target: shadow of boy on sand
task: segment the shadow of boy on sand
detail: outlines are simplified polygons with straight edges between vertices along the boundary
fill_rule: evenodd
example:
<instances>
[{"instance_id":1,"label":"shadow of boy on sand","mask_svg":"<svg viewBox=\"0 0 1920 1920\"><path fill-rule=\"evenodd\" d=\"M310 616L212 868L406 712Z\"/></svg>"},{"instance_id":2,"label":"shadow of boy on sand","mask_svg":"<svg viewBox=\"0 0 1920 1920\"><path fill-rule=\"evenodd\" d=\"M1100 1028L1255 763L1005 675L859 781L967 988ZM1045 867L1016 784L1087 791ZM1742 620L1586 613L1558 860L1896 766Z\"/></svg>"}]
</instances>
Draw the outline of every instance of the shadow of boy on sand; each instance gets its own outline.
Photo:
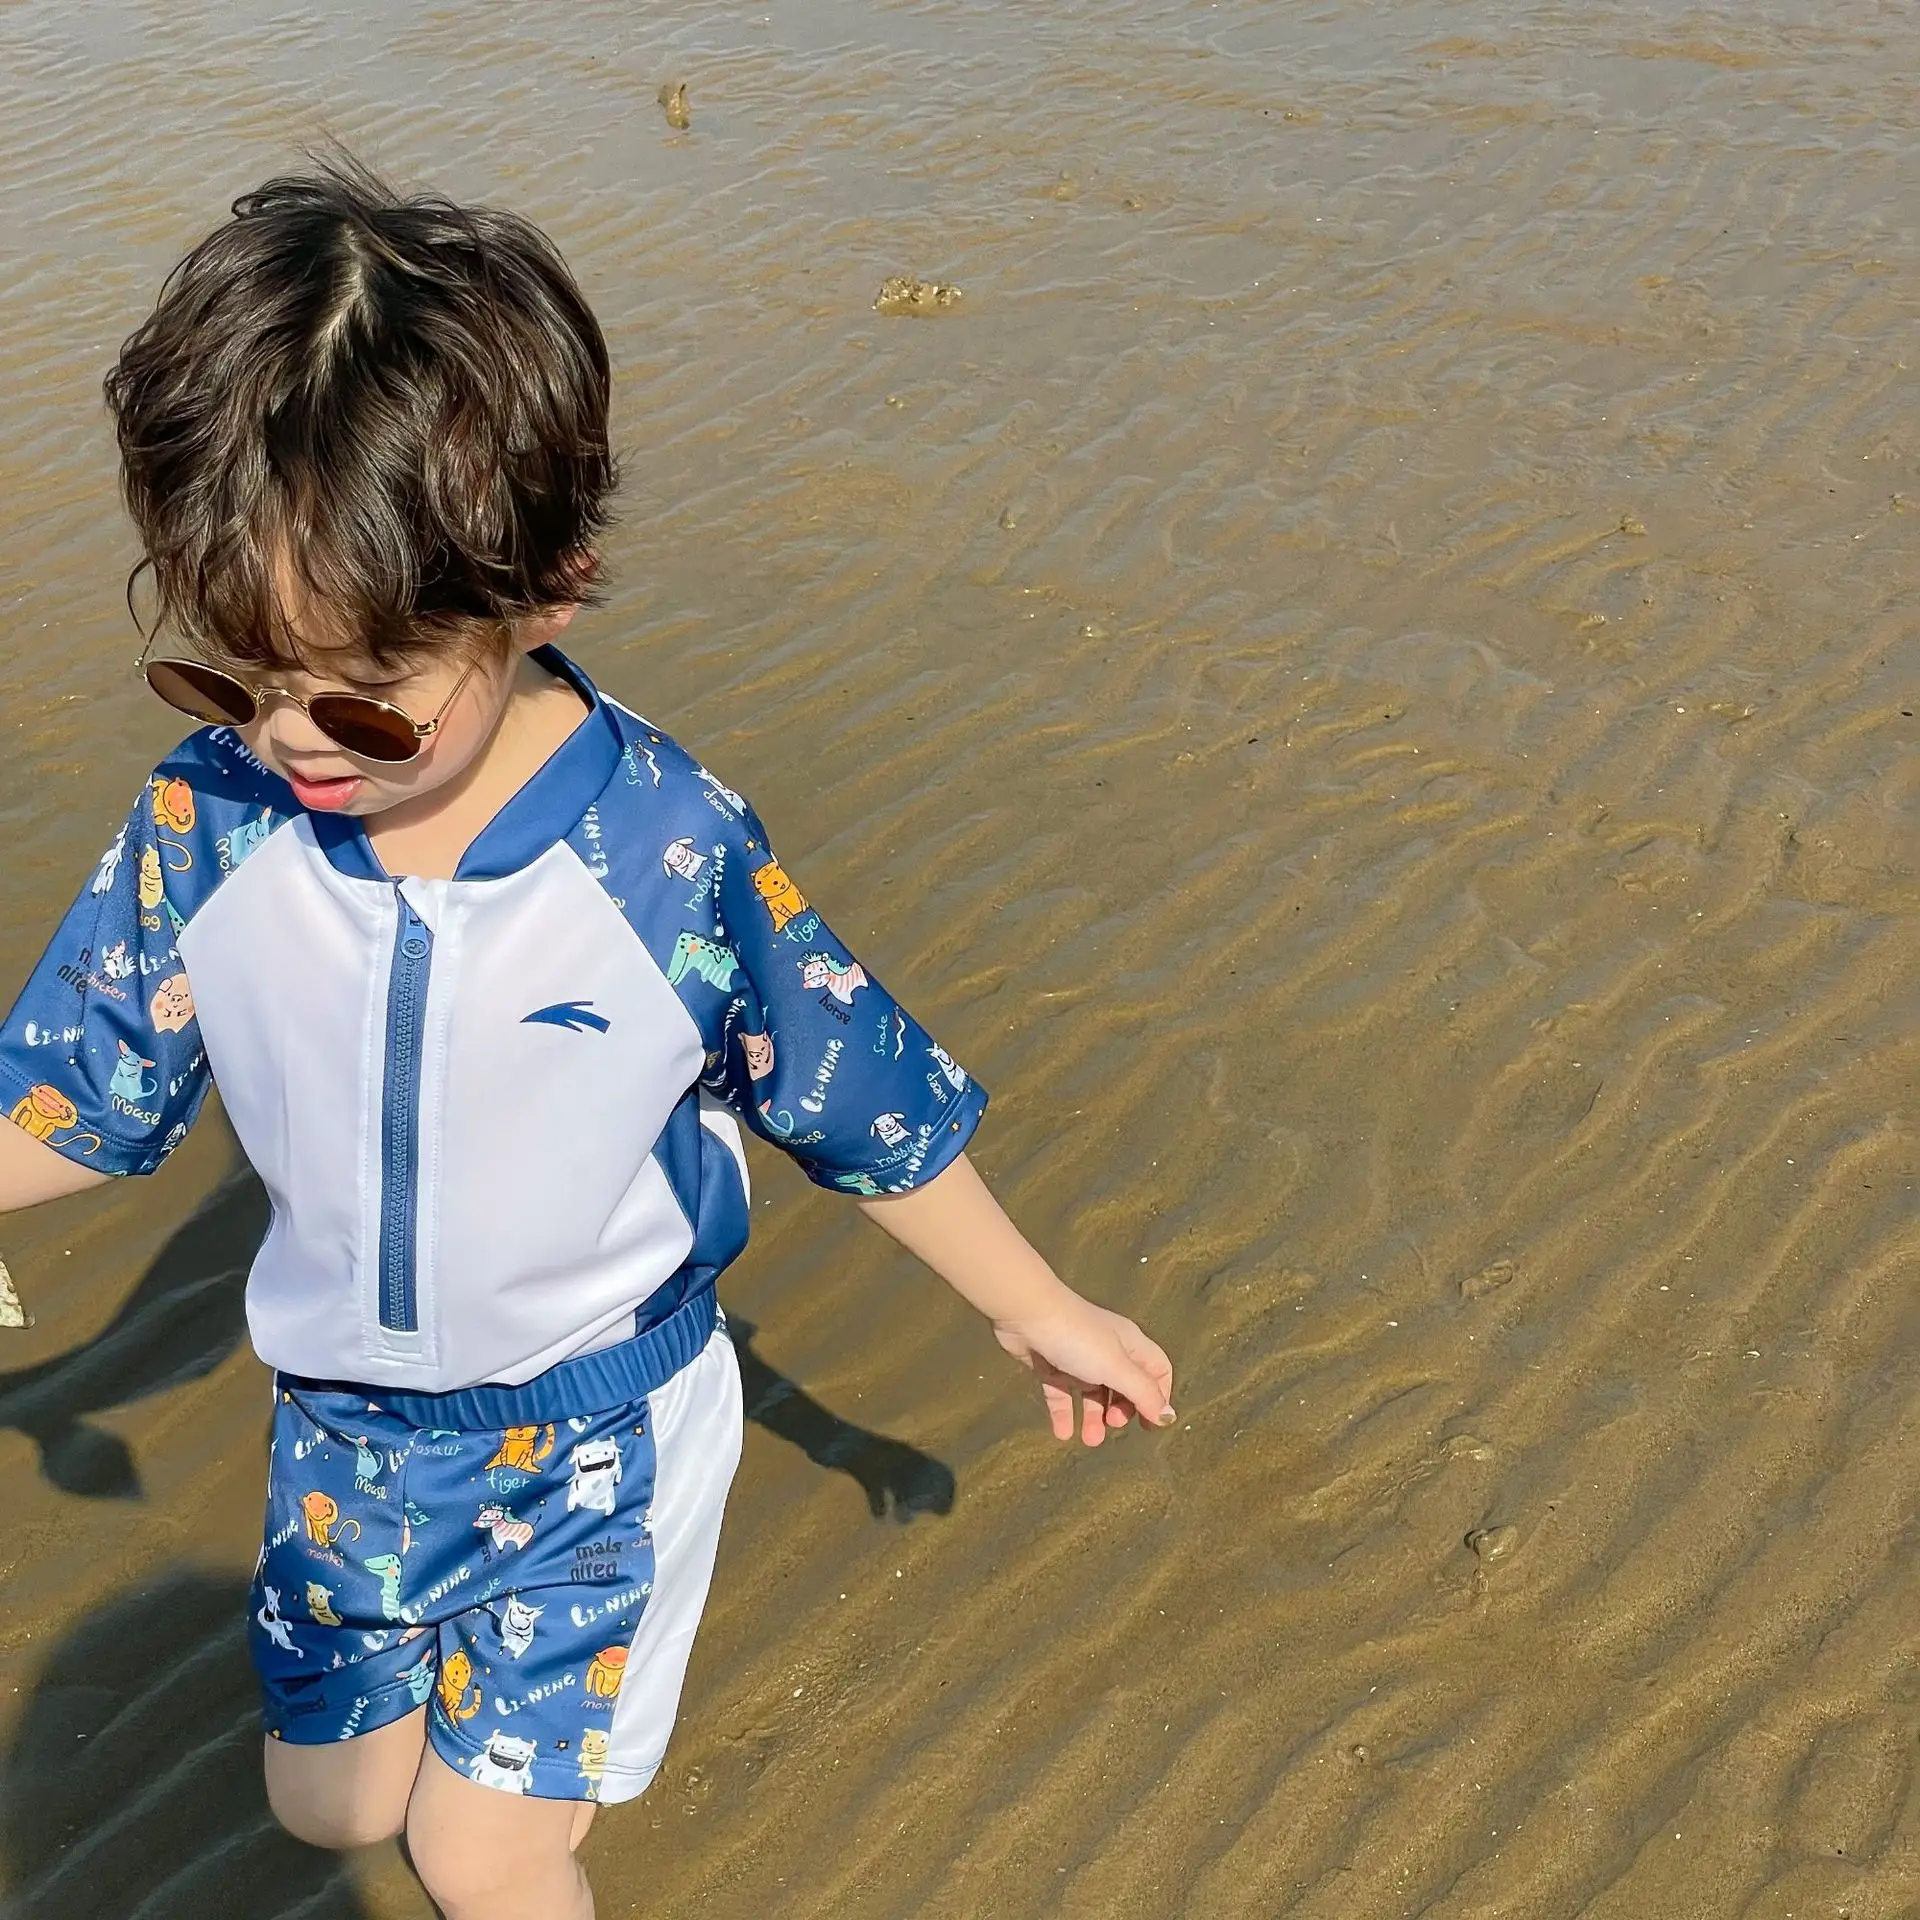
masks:
<instances>
[{"instance_id":1,"label":"shadow of boy on sand","mask_svg":"<svg viewBox=\"0 0 1920 1920\"><path fill-rule=\"evenodd\" d=\"M207 1375L224 1361L245 1335L244 1291L250 1262L266 1230L270 1207L261 1184L244 1164L227 1177L167 1242L110 1323L82 1346L34 1366L0 1374L0 1427L14 1427L37 1442L43 1474L61 1490L86 1497L138 1499L142 1494L137 1465L122 1439L85 1421L84 1415L124 1406Z\"/></svg>"},{"instance_id":2,"label":"shadow of boy on sand","mask_svg":"<svg viewBox=\"0 0 1920 1920\"><path fill-rule=\"evenodd\" d=\"M174 1232L110 1324L82 1346L40 1364L0 1374L0 1427L14 1427L37 1442L43 1474L61 1490L84 1497L137 1499L142 1495L137 1464L123 1440L88 1422L84 1416L142 1400L214 1371L245 1337L244 1282L270 1216L266 1194L250 1169L242 1165ZM956 1478L945 1464L906 1444L841 1419L753 1353L753 1324L728 1316L742 1370L746 1416L799 1448L819 1466L845 1473L863 1487L872 1515L907 1522L920 1514L948 1514L953 1504Z\"/></svg>"},{"instance_id":3,"label":"shadow of boy on sand","mask_svg":"<svg viewBox=\"0 0 1920 1920\"><path fill-rule=\"evenodd\" d=\"M908 1444L836 1417L796 1383L770 1368L751 1348L757 1326L729 1312L728 1329L741 1367L746 1417L793 1444L818 1466L846 1473L863 1487L874 1518L892 1517L904 1525L920 1514L947 1515L953 1506L957 1482L948 1466Z\"/></svg>"},{"instance_id":4,"label":"shadow of boy on sand","mask_svg":"<svg viewBox=\"0 0 1920 1920\"><path fill-rule=\"evenodd\" d=\"M306 1920L369 1920L342 1861L289 1839L271 1819L262 1782L257 1692L245 1647L246 1582L182 1569L120 1595L67 1632L46 1663L20 1716L0 1770L0 1847L6 1870L5 1920L127 1920L195 1920L209 1912Z\"/></svg>"}]
</instances>

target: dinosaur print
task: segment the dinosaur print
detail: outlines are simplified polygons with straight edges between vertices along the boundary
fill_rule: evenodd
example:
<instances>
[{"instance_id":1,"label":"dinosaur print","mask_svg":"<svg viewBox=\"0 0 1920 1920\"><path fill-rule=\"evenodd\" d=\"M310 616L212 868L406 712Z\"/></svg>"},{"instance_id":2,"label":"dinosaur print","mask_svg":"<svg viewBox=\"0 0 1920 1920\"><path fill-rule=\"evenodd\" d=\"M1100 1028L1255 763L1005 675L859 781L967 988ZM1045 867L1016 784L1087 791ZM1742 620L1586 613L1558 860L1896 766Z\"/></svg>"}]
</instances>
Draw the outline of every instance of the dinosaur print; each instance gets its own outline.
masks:
<instances>
[{"instance_id":1,"label":"dinosaur print","mask_svg":"<svg viewBox=\"0 0 1920 1920\"><path fill-rule=\"evenodd\" d=\"M397 1555L389 1552L367 1557L361 1564L380 1581L380 1601L382 1616L389 1620L401 1619L400 1600L400 1586L402 1571L402 1563Z\"/></svg>"},{"instance_id":2,"label":"dinosaur print","mask_svg":"<svg viewBox=\"0 0 1920 1920\"><path fill-rule=\"evenodd\" d=\"M732 950L692 931L682 931L677 938L667 972L668 983L676 985L691 971L710 985L721 991L730 991L739 962Z\"/></svg>"}]
</instances>

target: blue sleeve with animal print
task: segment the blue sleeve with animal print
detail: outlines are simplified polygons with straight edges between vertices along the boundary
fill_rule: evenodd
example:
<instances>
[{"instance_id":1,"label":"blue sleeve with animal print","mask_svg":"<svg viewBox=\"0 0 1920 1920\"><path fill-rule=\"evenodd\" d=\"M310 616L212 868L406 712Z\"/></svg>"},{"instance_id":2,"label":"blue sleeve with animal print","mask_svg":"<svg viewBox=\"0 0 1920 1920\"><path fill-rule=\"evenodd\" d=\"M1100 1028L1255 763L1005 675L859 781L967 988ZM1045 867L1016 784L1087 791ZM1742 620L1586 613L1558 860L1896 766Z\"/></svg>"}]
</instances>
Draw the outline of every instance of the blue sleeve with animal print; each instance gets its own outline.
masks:
<instances>
[{"instance_id":1,"label":"blue sleeve with animal print","mask_svg":"<svg viewBox=\"0 0 1920 1920\"><path fill-rule=\"evenodd\" d=\"M931 1180L962 1151L986 1107L987 1094L874 979L814 911L774 856L758 817L744 804L716 886L719 936L739 964L722 1030L721 1057L711 1083L754 1131L789 1153L817 1185L869 1195L906 1192Z\"/></svg>"},{"instance_id":2,"label":"blue sleeve with animal print","mask_svg":"<svg viewBox=\"0 0 1920 1920\"><path fill-rule=\"evenodd\" d=\"M191 1126L210 1083L190 986L175 939L227 872L288 816L293 799L225 728L195 734L157 769L0 1026L0 1113L62 1154L110 1175L156 1170Z\"/></svg>"}]
</instances>

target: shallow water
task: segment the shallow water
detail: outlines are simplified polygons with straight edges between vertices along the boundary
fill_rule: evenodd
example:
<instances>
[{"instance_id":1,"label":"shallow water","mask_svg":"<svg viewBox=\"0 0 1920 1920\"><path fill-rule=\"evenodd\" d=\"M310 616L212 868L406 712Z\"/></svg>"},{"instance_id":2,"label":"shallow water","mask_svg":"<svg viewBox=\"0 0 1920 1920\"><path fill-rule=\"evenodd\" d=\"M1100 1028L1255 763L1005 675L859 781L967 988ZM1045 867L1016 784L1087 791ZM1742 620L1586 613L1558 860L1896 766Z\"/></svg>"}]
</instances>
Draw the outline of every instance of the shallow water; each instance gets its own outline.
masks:
<instances>
[{"instance_id":1,"label":"shallow water","mask_svg":"<svg viewBox=\"0 0 1920 1920\"><path fill-rule=\"evenodd\" d=\"M100 375L170 264L238 192L330 130L397 175L528 211L560 240L609 328L628 471L611 606L574 630L587 667L754 796L803 886L996 1095L977 1155L1024 1225L1079 1285L1147 1322L1180 1363L1180 1430L1068 1458L978 1330L852 1216L763 1161L759 1237L731 1277L759 1407L675 1749L655 1790L590 1842L606 1913L806 1916L1896 1916L1920 1911L1914 1107L1916 333L1920 14L1901 4L939 4L264 9L15 3L0 14L3 605L0 813L13 848L0 955L9 994L171 732L137 684ZM9 1223L4 1250L39 1325L0 1337L2 1849L23 1915L421 1915L390 1857L339 1874L267 1831L237 1625L256 1534L266 1406L237 1305L258 1206L215 1122L164 1179ZM870 310L888 274L958 283L965 299L926 319ZM656 94L682 79L693 124L670 129Z\"/></svg>"}]
</instances>

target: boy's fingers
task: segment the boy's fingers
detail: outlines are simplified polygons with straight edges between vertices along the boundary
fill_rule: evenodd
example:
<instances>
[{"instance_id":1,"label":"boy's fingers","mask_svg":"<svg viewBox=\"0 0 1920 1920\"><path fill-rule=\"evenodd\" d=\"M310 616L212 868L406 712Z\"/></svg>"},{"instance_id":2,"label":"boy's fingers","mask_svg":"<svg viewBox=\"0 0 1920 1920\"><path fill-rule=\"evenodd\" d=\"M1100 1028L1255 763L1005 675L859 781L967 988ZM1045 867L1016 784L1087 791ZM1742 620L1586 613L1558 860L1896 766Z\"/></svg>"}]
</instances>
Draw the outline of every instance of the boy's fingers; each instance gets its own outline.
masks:
<instances>
[{"instance_id":1,"label":"boy's fingers","mask_svg":"<svg viewBox=\"0 0 1920 1920\"><path fill-rule=\"evenodd\" d=\"M1117 1377L1112 1383L1116 1391L1132 1402L1148 1425L1169 1425L1174 1416L1167 1397L1171 1382L1171 1366L1160 1356L1165 1368L1164 1379L1157 1379L1128 1353L1124 1364L1113 1369Z\"/></svg>"},{"instance_id":2,"label":"boy's fingers","mask_svg":"<svg viewBox=\"0 0 1920 1920\"><path fill-rule=\"evenodd\" d=\"M1127 1321L1121 1335L1121 1347L1137 1372L1137 1384L1120 1383L1138 1408L1144 1424L1151 1426L1171 1425L1176 1417L1170 1402L1173 1376L1172 1362L1163 1350L1133 1323Z\"/></svg>"},{"instance_id":3,"label":"boy's fingers","mask_svg":"<svg viewBox=\"0 0 1920 1920\"><path fill-rule=\"evenodd\" d=\"M1084 1392L1082 1401L1081 1438L1084 1445L1091 1447L1100 1445L1105 1438L1108 1401L1107 1389L1091 1386Z\"/></svg>"},{"instance_id":4,"label":"boy's fingers","mask_svg":"<svg viewBox=\"0 0 1920 1920\"><path fill-rule=\"evenodd\" d=\"M1062 1382L1060 1376L1042 1376L1042 1391L1054 1437L1064 1441L1071 1439L1074 1431L1074 1410L1072 1393Z\"/></svg>"},{"instance_id":5,"label":"boy's fingers","mask_svg":"<svg viewBox=\"0 0 1920 1920\"><path fill-rule=\"evenodd\" d=\"M1134 1324L1129 1322L1122 1336L1122 1344L1128 1355L1158 1386L1163 1400L1171 1396L1173 1369L1170 1358L1156 1343Z\"/></svg>"}]
</instances>

